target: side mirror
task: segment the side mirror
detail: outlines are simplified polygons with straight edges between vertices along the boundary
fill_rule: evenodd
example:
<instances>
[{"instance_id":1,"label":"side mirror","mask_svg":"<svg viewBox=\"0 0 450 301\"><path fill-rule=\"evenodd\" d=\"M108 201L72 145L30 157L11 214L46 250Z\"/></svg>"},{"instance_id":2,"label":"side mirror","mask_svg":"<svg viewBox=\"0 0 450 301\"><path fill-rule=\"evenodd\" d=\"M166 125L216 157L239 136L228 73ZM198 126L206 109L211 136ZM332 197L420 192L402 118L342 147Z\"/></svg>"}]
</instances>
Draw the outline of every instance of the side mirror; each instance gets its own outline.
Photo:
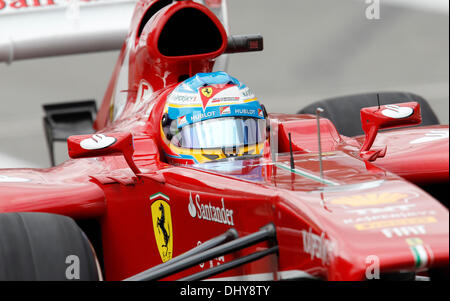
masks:
<instances>
[{"instance_id":1,"label":"side mirror","mask_svg":"<svg viewBox=\"0 0 450 301\"><path fill-rule=\"evenodd\" d=\"M384 156L386 152L386 148L377 150L370 150L377 135L378 130L383 129L416 125L421 123L420 103L414 102L408 102L406 103L400 103L387 105L363 108L360 112L362 128L365 133L365 140L360 152L361 157L366 160L373 161L380 157Z\"/></svg>"},{"instance_id":2,"label":"side mirror","mask_svg":"<svg viewBox=\"0 0 450 301\"><path fill-rule=\"evenodd\" d=\"M133 160L134 147L132 133L119 133L100 133L88 135L82 135L70 136L67 141L68 145L68 151L70 158L83 158L118 155L123 155L129 166L135 174L141 173L139 169L136 165Z\"/></svg>"}]
</instances>

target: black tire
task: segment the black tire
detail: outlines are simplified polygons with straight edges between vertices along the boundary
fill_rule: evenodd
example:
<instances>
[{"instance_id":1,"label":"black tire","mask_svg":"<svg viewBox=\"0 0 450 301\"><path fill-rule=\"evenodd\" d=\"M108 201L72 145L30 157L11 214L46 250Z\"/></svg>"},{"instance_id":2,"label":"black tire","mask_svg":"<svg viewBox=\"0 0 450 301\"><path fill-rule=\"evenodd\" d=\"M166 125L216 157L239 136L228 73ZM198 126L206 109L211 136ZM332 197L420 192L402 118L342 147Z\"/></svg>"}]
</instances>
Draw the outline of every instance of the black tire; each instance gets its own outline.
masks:
<instances>
[{"instance_id":1,"label":"black tire","mask_svg":"<svg viewBox=\"0 0 450 301\"><path fill-rule=\"evenodd\" d=\"M433 268L429 270L429 273L431 281L444 281L448 282L450 279L450 273L448 265L447 267Z\"/></svg>"},{"instance_id":2,"label":"black tire","mask_svg":"<svg viewBox=\"0 0 450 301\"><path fill-rule=\"evenodd\" d=\"M320 115L332 121L340 134L350 137L364 134L361 127L360 114L361 108L375 106L377 105L377 93L365 93L327 99L315 102L300 110L297 114L315 114L316 108L321 107L325 111ZM393 92L384 92L379 93L381 105L408 102L419 102L421 107L422 121L421 126L439 124L439 120L425 99L417 95L411 93Z\"/></svg>"},{"instance_id":3,"label":"black tire","mask_svg":"<svg viewBox=\"0 0 450 301\"><path fill-rule=\"evenodd\" d=\"M77 280L90 281L99 280L99 276L95 254L86 236L71 218L59 215L42 213L2 213L0 217L0 280L15 281L54 281Z\"/></svg>"}]
</instances>

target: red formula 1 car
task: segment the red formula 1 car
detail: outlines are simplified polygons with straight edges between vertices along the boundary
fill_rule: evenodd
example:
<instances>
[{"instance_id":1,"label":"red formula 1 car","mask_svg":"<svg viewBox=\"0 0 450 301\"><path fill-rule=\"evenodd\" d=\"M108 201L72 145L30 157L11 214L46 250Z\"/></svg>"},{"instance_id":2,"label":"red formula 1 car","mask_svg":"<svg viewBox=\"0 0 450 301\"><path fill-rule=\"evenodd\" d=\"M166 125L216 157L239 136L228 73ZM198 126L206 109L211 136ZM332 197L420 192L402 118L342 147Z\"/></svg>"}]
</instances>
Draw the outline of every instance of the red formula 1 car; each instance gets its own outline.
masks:
<instances>
[{"instance_id":1,"label":"red formula 1 car","mask_svg":"<svg viewBox=\"0 0 450 301\"><path fill-rule=\"evenodd\" d=\"M305 279L338 280L448 278L449 252L449 215L448 211L449 151L448 126L435 125L383 130L420 124L425 103L413 100L408 93L398 99L389 94L357 96L350 102L328 101L314 107L315 114L268 114L248 86L224 72L213 72L214 60L226 53L262 50L261 36L228 36L214 9L219 10L222 1L206 1L207 6L192 1L140 0L135 9L130 30L94 123L95 133L68 137L70 160L49 169L0 169L0 280L80 279L85 280L173 280L177 279L266 280ZM46 132L50 143L69 132L82 134L84 125L93 111L91 104L83 103L46 106ZM332 121L332 103L345 112L359 111L364 135L350 136L338 131ZM364 99L371 99L363 109L359 107Z\"/></svg>"}]
</instances>

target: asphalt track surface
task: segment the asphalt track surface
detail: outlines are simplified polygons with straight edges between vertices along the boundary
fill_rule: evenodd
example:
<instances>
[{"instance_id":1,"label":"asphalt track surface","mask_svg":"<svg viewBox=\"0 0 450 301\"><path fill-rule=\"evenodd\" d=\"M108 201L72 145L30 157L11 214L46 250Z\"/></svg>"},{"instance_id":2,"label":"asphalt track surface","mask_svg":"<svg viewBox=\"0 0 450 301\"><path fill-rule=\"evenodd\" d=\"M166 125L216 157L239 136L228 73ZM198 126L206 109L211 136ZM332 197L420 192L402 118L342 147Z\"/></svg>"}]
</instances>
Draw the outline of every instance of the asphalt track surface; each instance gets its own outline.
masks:
<instances>
[{"instance_id":1,"label":"asphalt track surface","mask_svg":"<svg viewBox=\"0 0 450 301\"><path fill-rule=\"evenodd\" d=\"M367 20L365 13L368 4L361 0L276 0L228 0L229 6L230 29L232 34L260 33L264 36L265 48L263 53L231 55L227 71L252 88L270 112L294 113L315 100L355 93L381 91L407 91L419 94L427 99L443 124L449 124L449 16L447 10L390 5L382 3L379 20ZM95 99L100 103L119 52L102 53L14 62L10 65L0 64L0 168L15 167L46 167L50 166L42 125L42 104L65 101ZM59 143L57 147L57 163L67 158L65 144Z\"/></svg>"}]
</instances>

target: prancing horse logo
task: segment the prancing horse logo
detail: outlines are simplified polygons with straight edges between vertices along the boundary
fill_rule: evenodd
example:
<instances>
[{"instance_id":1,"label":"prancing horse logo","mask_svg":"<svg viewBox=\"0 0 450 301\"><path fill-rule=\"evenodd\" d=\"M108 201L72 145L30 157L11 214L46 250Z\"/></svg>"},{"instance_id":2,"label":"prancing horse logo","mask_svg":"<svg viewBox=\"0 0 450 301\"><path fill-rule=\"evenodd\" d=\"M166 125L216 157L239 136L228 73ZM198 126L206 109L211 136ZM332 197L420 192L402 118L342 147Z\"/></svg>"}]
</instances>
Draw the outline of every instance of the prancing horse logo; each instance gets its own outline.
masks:
<instances>
[{"instance_id":1,"label":"prancing horse logo","mask_svg":"<svg viewBox=\"0 0 450 301\"><path fill-rule=\"evenodd\" d=\"M209 98L211 97L213 93L213 89L210 87L206 87L201 89L201 92L205 97Z\"/></svg>"},{"instance_id":2,"label":"prancing horse logo","mask_svg":"<svg viewBox=\"0 0 450 301\"><path fill-rule=\"evenodd\" d=\"M149 200L154 200L151 206L151 210L152 216L153 226L157 247L161 257L162 261L165 262L172 258L173 250L173 236L171 214L170 205L166 202L170 200L167 196L161 193L156 194L151 196Z\"/></svg>"}]
</instances>

